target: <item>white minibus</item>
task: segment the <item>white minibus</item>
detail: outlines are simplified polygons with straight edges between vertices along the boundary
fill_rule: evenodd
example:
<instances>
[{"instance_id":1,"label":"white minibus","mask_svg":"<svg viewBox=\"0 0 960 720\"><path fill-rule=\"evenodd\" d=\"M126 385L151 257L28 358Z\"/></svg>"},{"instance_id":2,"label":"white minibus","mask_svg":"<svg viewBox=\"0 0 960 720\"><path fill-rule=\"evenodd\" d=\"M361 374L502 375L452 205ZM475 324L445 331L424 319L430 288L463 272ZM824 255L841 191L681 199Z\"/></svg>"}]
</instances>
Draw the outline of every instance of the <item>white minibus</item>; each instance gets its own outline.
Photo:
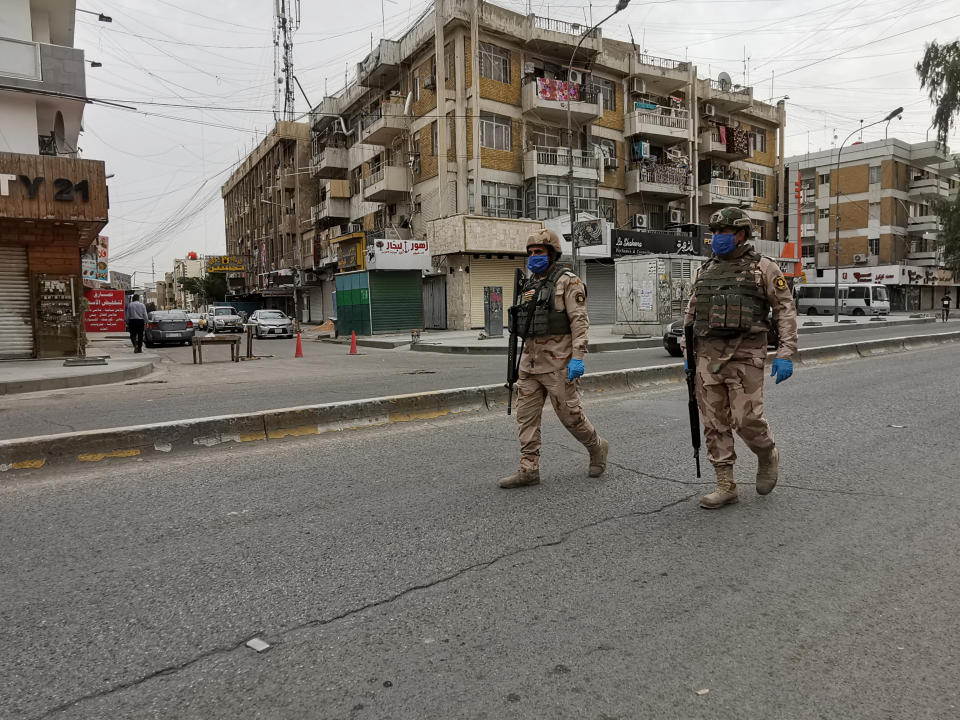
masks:
<instances>
[{"instance_id":1,"label":"white minibus","mask_svg":"<svg viewBox=\"0 0 960 720\"><path fill-rule=\"evenodd\" d=\"M879 284L840 284L839 289L839 313L858 316L871 315L887 315L890 310L889 295L886 286ZM796 286L794 293L798 314L817 315L831 315L834 311L835 286L831 283L809 283Z\"/></svg>"}]
</instances>

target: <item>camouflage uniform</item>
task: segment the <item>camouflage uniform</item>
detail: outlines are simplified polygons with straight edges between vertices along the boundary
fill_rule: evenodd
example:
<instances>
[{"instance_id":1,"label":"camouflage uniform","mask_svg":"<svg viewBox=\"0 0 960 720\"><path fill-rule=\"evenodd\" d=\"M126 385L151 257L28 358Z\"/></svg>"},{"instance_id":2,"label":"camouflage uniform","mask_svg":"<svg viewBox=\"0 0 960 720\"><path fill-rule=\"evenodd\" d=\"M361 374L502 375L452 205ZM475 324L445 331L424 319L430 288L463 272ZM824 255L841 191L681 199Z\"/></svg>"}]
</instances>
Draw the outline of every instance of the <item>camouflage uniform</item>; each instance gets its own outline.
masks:
<instances>
[{"instance_id":1,"label":"camouflage uniform","mask_svg":"<svg viewBox=\"0 0 960 720\"><path fill-rule=\"evenodd\" d=\"M517 417L522 454L521 471L538 471L541 445L541 419L543 406L548 396L560 422L589 450L598 446L600 440L594 428L583 412L578 384L567 380L567 365L571 358L582 360L586 351L589 322L586 310L586 293L584 284L571 272L563 274L557 281L554 293L554 308L559 311L565 311L570 321L570 334L527 338L521 358L518 384Z\"/></svg>"},{"instance_id":2,"label":"camouflage uniform","mask_svg":"<svg viewBox=\"0 0 960 720\"><path fill-rule=\"evenodd\" d=\"M715 467L732 466L736 459L733 430L737 432L751 450L759 455L774 448L775 442L763 413L764 363L767 352L766 331L746 333L727 338L699 337L696 343L696 373L698 401L708 450L708 458ZM797 329L796 310L790 291L776 262L761 256L754 272L757 285L771 307L779 333L777 357L791 360L797 349ZM693 324L696 312L696 280L685 315L685 324ZM742 245L729 258L713 262L736 259L753 250L750 245Z\"/></svg>"}]
</instances>

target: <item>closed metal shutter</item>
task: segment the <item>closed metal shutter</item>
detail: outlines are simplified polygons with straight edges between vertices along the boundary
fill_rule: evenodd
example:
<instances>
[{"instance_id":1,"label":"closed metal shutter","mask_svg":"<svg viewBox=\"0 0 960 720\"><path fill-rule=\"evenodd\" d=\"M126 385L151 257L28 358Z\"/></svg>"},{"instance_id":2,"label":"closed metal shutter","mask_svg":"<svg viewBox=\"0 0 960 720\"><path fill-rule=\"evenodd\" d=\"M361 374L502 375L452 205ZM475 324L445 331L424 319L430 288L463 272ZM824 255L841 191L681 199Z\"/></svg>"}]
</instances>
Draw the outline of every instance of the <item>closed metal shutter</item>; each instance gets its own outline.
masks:
<instances>
[{"instance_id":1,"label":"closed metal shutter","mask_svg":"<svg viewBox=\"0 0 960 720\"><path fill-rule=\"evenodd\" d=\"M598 262L587 262L586 267L587 308L590 325L611 324L616 323L616 302L615 266L612 260Z\"/></svg>"},{"instance_id":2,"label":"closed metal shutter","mask_svg":"<svg viewBox=\"0 0 960 720\"><path fill-rule=\"evenodd\" d=\"M504 258L471 258L470 263L471 307L470 328L484 328L484 318L483 289L486 286L501 286L503 291L504 327L507 320L507 308L514 304L513 292L514 288L515 268L525 268L526 258L522 256Z\"/></svg>"},{"instance_id":3,"label":"closed metal shutter","mask_svg":"<svg viewBox=\"0 0 960 720\"><path fill-rule=\"evenodd\" d=\"M422 273L418 270L413 271L370 271L370 296L373 333L386 332L406 331L423 328Z\"/></svg>"},{"instance_id":4,"label":"closed metal shutter","mask_svg":"<svg viewBox=\"0 0 960 720\"><path fill-rule=\"evenodd\" d=\"M27 255L26 248L11 246L0 247L0 358L6 359L29 358L33 356L34 346L34 337Z\"/></svg>"}]
</instances>

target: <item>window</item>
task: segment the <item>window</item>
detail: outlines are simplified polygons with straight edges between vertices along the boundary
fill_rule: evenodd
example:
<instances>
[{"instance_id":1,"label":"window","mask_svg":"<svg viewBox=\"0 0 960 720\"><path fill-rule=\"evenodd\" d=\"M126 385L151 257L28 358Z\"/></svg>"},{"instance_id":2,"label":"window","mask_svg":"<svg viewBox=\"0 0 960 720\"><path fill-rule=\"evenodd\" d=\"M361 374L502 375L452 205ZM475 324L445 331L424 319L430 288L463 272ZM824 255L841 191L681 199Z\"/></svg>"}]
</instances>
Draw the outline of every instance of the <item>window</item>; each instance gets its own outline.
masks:
<instances>
[{"instance_id":1,"label":"window","mask_svg":"<svg viewBox=\"0 0 960 720\"><path fill-rule=\"evenodd\" d=\"M880 203L869 203L869 213L868 217L870 221L875 221L879 222L880 218Z\"/></svg>"},{"instance_id":2,"label":"window","mask_svg":"<svg viewBox=\"0 0 960 720\"><path fill-rule=\"evenodd\" d=\"M869 183L872 184L881 182L882 166L871 166L869 169Z\"/></svg>"},{"instance_id":3,"label":"window","mask_svg":"<svg viewBox=\"0 0 960 720\"><path fill-rule=\"evenodd\" d=\"M824 174L819 174L819 185L829 185L830 181L830 173Z\"/></svg>"},{"instance_id":4,"label":"window","mask_svg":"<svg viewBox=\"0 0 960 720\"><path fill-rule=\"evenodd\" d=\"M766 176L758 173L751 172L750 175L754 198L766 198Z\"/></svg>"},{"instance_id":5,"label":"window","mask_svg":"<svg viewBox=\"0 0 960 720\"><path fill-rule=\"evenodd\" d=\"M609 166L615 166L617 158L616 149L616 142L603 138L594 138L592 141L603 149L604 163Z\"/></svg>"},{"instance_id":6,"label":"window","mask_svg":"<svg viewBox=\"0 0 960 720\"><path fill-rule=\"evenodd\" d=\"M801 224L805 226L814 224L816 219L816 215L813 210L810 210L802 212L801 217Z\"/></svg>"},{"instance_id":7,"label":"window","mask_svg":"<svg viewBox=\"0 0 960 720\"><path fill-rule=\"evenodd\" d=\"M509 117L487 113L480 113L480 143L482 147L500 150L510 150L512 145L511 121Z\"/></svg>"},{"instance_id":8,"label":"window","mask_svg":"<svg viewBox=\"0 0 960 720\"><path fill-rule=\"evenodd\" d=\"M453 43L451 42L446 45L444 49L444 64L445 72L444 79L448 81L451 77L451 73L453 68L453 58L454 52Z\"/></svg>"},{"instance_id":9,"label":"window","mask_svg":"<svg viewBox=\"0 0 960 720\"><path fill-rule=\"evenodd\" d=\"M832 286L822 286L820 289L820 293L819 295L820 299L834 299L835 295L835 288Z\"/></svg>"},{"instance_id":10,"label":"window","mask_svg":"<svg viewBox=\"0 0 960 720\"><path fill-rule=\"evenodd\" d=\"M415 71L413 74L413 98L415 102L420 100L420 82L419 71Z\"/></svg>"},{"instance_id":11,"label":"window","mask_svg":"<svg viewBox=\"0 0 960 720\"><path fill-rule=\"evenodd\" d=\"M526 187L526 216L536 219L545 219L567 214L569 207L568 183L564 177L540 177L535 180L529 181ZM598 193L596 185L588 181L576 180L573 193L576 209L580 212L598 214Z\"/></svg>"},{"instance_id":12,"label":"window","mask_svg":"<svg viewBox=\"0 0 960 720\"><path fill-rule=\"evenodd\" d=\"M756 222L753 229L754 239L763 240L765 236L766 232L766 227L765 223L761 222Z\"/></svg>"},{"instance_id":13,"label":"window","mask_svg":"<svg viewBox=\"0 0 960 720\"><path fill-rule=\"evenodd\" d=\"M480 54L479 62L480 76L500 82L509 84L511 82L510 75L510 55L509 51L489 43L480 42L479 46Z\"/></svg>"},{"instance_id":14,"label":"window","mask_svg":"<svg viewBox=\"0 0 960 720\"><path fill-rule=\"evenodd\" d=\"M879 238L873 238L868 240L868 246L869 254L875 256L879 255Z\"/></svg>"},{"instance_id":15,"label":"window","mask_svg":"<svg viewBox=\"0 0 960 720\"><path fill-rule=\"evenodd\" d=\"M615 198L598 198L598 215L614 225L615 227L617 224L617 203Z\"/></svg>"},{"instance_id":16,"label":"window","mask_svg":"<svg viewBox=\"0 0 960 720\"><path fill-rule=\"evenodd\" d=\"M814 257L815 253L815 248L813 244L805 244L802 248L802 257L809 258Z\"/></svg>"},{"instance_id":17,"label":"window","mask_svg":"<svg viewBox=\"0 0 960 720\"><path fill-rule=\"evenodd\" d=\"M817 247L817 251L820 253L828 253L829 251L829 243L819 243Z\"/></svg>"},{"instance_id":18,"label":"window","mask_svg":"<svg viewBox=\"0 0 960 720\"><path fill-rule=\"evenodd\" d=\"M594 81L594 87L600 94L604 111L616 111L616 101L615 82L597 77Z\"/></svg>"},{"instance_id":19,"label":"window","mask_svg":"<svg viewBox=\"0 0 960 720\"><path fill-rule=\"evenodd\" d=\"M751 150L751 154L758 153L766 153L766 129L756 128L750 133Z\"/></svg>"},{"instance_id":20,"label":"window","mask_svg":"<svg viewBox=\"0 0 960 720\"><path fill-rule=\"evenodd\" d=\"M431 127L432 149L435 156L439 155L438 132L438 121L431 122Z\"/></svg>"},{"instance_id":21,"label":"window","mask_svg":"<svg viewBox=\"0 0 960 720\"><path fill-rule=\"evenodd\" d=\"M868 292L868 288L864 286L853 286L848 289L847 296L848 299L856 299L863 300L867 298Z\"/></svg>"},{"instance_id":22,"label":"window","mask_svg":"<svg viewBox=\"0 0 960 720\"><path fill-rule=\"evenodd\" d=\"M412 170L415 175L419 175L421 167L420 159L420 141L417 137L413 142L413 157Z\"/></svg>"},{"instance_id":23,"label":"window","mask_svg":"<svg viewBox=\"0 0 960 720\"><path fill-rule=\"evenodd\" d=\"M829 208L822 208L818 210L818 219L829 219L830 212Z\"/></svg>"},{"instance_id":24,"label":"window","mask_svg":"<svg viewBox=\"0 0 960 720\"><path fill-rule=\"evenodd\" d=\"M510 218L520 218L522 214L522 190L520 186L483 181L481 187L481 202L483 215L491 217Z\"/></svg>"}]
</instances>

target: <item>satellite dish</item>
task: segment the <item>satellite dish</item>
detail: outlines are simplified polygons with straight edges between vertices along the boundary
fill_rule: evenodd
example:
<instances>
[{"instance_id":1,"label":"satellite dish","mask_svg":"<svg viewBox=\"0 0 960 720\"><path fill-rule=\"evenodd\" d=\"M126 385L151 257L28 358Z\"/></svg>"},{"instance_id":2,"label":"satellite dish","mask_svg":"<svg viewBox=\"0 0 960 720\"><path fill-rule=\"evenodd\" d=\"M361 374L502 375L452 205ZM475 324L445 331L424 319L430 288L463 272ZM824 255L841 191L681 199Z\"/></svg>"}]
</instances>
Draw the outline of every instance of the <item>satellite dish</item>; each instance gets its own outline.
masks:
<instances>
[{"instance_id":1,"label":"satellite dish","mask_svg":"<svg viewBox=\"0 0 960 720\"><path fill-rule=\"evenodd\" d=\"M54 138L57 154L67 154L70 150L67 145L65 135L64 120L61 112L57 111L54 124Z\"/></svg>"},{"instance_id":2,"label":"satellite dish","mask_svg":"<svg viewBox=\"0 0 960 720\"><path fill-rule=\"evenodd\" d=\"M729 74L725 72L721 72L718 76L718 82L720 86L721 90L725 91L729 90L732 85L732 80Z\"/></svg>"}]
</instances>

